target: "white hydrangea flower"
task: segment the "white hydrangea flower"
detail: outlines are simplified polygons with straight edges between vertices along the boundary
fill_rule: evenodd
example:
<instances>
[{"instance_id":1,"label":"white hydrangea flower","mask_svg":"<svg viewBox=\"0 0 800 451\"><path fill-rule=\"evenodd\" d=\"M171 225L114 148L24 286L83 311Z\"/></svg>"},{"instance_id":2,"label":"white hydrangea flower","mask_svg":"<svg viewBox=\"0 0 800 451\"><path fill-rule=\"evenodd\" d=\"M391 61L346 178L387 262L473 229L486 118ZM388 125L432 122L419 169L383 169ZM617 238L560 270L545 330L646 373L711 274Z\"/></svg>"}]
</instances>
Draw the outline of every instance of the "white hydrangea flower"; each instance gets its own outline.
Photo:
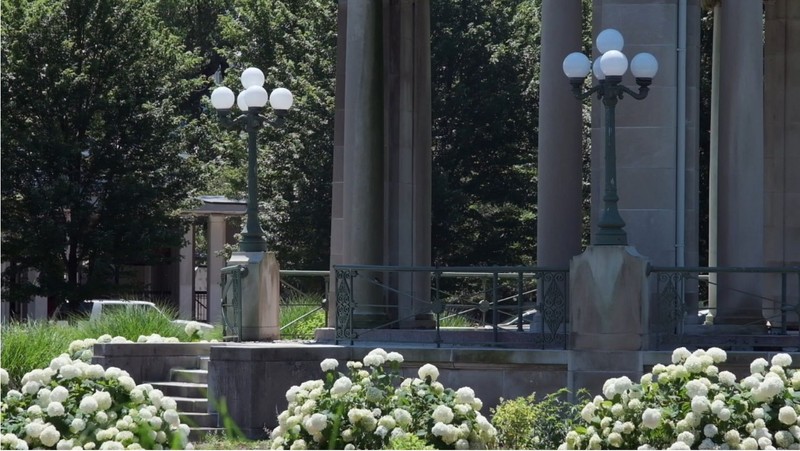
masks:
<instances>
[{"instance_id":1,"label":"white hydrangea flower","mask_svg":"<svg viewBox=\"0 0 800 451\"><path fill-rule=\"evenodd\" d=\"M412 418L411 414L406 410L401 408L397 408L392 411L391 415L393 416L399 426L407 426L412 423Z\"/></svg>"},{"instance_id":2,"label":"white hydrangea flower","mask_svg":"<svg viewBox=\"0 0 800 451\"><path fill-rule=\"evenodd\" d=\"M448 424L453 420L454 414L451 408L445 405L438 405L434 410L431 416L437 422Z\"/></svg>"},{"instance_id":3,"label":"white hydrangea flower","mask_svg":"<svg viewBox=\"0 0 800 451\"><path fill-rule=\"evenodd\" d=\"M315 413L307 418L303 421L303 426L311 435L322 432L327 426L327 416L323 414L319 413Z\"/></svg>"},{"instance_id":4,"label":"white hydrangea flower","mask_svg":"<svg viewBox=\"0 0 800 451\"><path fill-rule=\"evenodd\" d=\"M767 449L767 448L772 446L772 442L770 438L766 437L761 437L757 439L757 443L760 448L763 449Z\"/></svg>"},{"instance_id":5,"label":"white hydrangea flower","mask_svg":"<svg viewBox=\"0 0 800 451\"><path fill-rule=\"evenodd\" d=\"M731 386L735 383L736 379L736 376L732 372L726 371L722 371L718 374L718 378L719 382L726 386Z\"/></svg>"},{"instance_id":6,"label":"white hydrangea flower","mask_svg":"<svg viewBox=\"0 0 800 451\"><path fill-rule=\"evenodd\" d=\"M691 399L697 396L706 396L708 393L708 388L701 380L693 379L686 383L685 388L687 392L687 396Z\"/></svg>"},{"instance_id":7,"label":"white hydrangea flower","mask_svg":"<svg viewBox=\"0 0 800 451\"><path fill-rule=\"evenodd\" d=\"M712 358L714 363L721 363L727 361L727 355L725 351L717 347L710 347L705 353Z\"/></svg>"},{"instance_id":8,"label":"white hydrangea flower","mask_svg":"<svg viewBox=\"0 0 800 451\"><path fill-rule=\"evenodd\" d=\"M85 376L91 379L99 379L104 377L105 371L101 365L97 364L92 364L94 365L89 365L85 371Z\"/></svg>"},{"instance_id":9,"label":"white hydrangea flower","mask_svg":"<svg viewBox=\"0 0 800 451\"><path fill-rule=\"evenodd\" d=\"M161 417L157 416L152 416L147 419L149 425L154 429L158 430L159 429L163 426L164 421Z\"/></svg>"},{"instance_id":10,"label":"white hydrangea flower","mask_svg":"<svg viewBox=\"0 0 800 451\"><path fill-rule=\"evenodd\" d=\"M704 436L710 438L717 436L718 432L718 428L713 424L709 423L704 426L703 431Z\"/></svg>"},{"instance_id":11,"label":"white hydrangea flower","mask_svg":"<svg viewBox=\"0 0 800 451\"><path fill-rule=\"evenodd\" d=\"M103 391L97 391L91 396L97 401L98 409L105 410L109 409L112 405L113 401L109 392Z\"/></svg>"},{"instance_id":12,"label":"white hydrangea flower","mask_svg":"<svg viewBox=\"0 0 800 451\"><path fill-rule=\"evenodd\" d=\"M580 414L582 419L588 423L592 421L597 408L593 403L587 403L582 409Z\"/></svg>"},{"instance_id":13,"label":"white hydrangea flower","mask_svg":"<svg viewBox=\"0 0 800 451\"><path fill-rule=\"evenodd\" d=\"M176 427L180 424L180 420L179 415L176 410L168 409L162 414L162 418L171 426Z\"/></svg>"},{"instance_id":14,"label":"white hydrangea flower","mask_svg":"<svg viewBox=\"0 0 800 451\"><path fill-rule=\"evenodd\" d=\"M53 401L48 404L47 411L48 416L54 417L59 416L63 416L65 413L65 409L62 403Z\"/></svg>"},{"instance_id":15,"label":"white hydrangea flower","mask_svg":"<svg viewBox=\"0 0 800 451\"><path fill-rule=\"evenodd\" d=\"M52 359L49 365L49 368L55 371L57 371L64 366L72 363L72 359L66 354L62 354L57 357Z\"/></svg>"},{"instance_id":16,"label":"white hydrangea flower","mask_svg":"<svg viewBox=\"0 0 800 451\"><path fill-rule=\"evenodd\" d=\"M32 395L36 395L39 390L41 386L40 382L33 380L32 380L25 383L22 388L22 393Z\"/></svg>"},{"instance_id":17,"label":"white hydrangea flower","mask_svg":"<svg viewBox=\"0 0 800 451\"><path fill-rule=\"evenodd\" d=\"M642 414L642 423L643 427L650 429L655 429L660 425L661 419L661 412L659 409L651 408L647 408Z\"/></svg>"},{"instance_id":18,"label":"white hydrangea flower","mask_svg":"<svg viewBox=\"0 0 800 451\"><path fill-rule=\"evenodd\" d=\"M420 379L425 380L430 376L431 381L436 381L439 376L439 371L437 367L431 364L426 364L419 368L418 373Z\"/></svg>"},{"instance_id":19,"label":"white hydrangea flower","mask_svg":"<svg viewBox=\"0 0 800 451\"><path fill-rule=\"evenodd\" d=\"M792 425L796 423L798 418L797 414L794 408L790 406L785 406L780 408L778 416L779 421L784 424L788 425Z\"/></svg>"},{"instance_id":20,"label":"white hydrangea flower","mask_svg":"<svg viewBox=\"0 0 800 451\"><path fill-rule=\"evenodd\" d=\"M81 401L79 405L79 410L83 413L88 415L94 413L98 408L98 402L90 395L86 395Z\"/></svg>"},{"instance_id":21,"label":"white hydrangea flower","mask_svg":"<svg viewBox=\"0 0 800 451\"><path fill-rule=\"evenodd\" d=\"M386 360L390 362L402 363L404 360L404 358L400 353L396 352L389 352L386 356Z\"/></svg>"},{"instance_id":22,"label":"white hydrangea flower","mask_svg":"<svg viewBox=\"0 0 800 451\"><path fill-rule=\"evenodd\" d=\"M338 367L339 363L336 359L330 358L326 358L321 362L320 366L322 371L324 372L333 371Z\"/></svg>"},{"instance_id":23,"label":"white hydrangea flower","mask_svg":"<svg viewBox=\"0 0 800 451\"><path fill-rule=\"evenodd\" d=\"M377 367L383 365L385 361L385 356L381 355L382 354L370 352L368 355L363 358L363 362L365 366L372 367Z\"/></svg>"},{"instance_id":24,"label":"white hydrangea flower","mask_svg":"<svg viewBox=\"0 0 800 451\"><path fill-rule=\"evenodd\" d=\"M673 351L672 356L672 360L671 358L673 364L678 364L682 362L691 355L687 348L683 347L679 347Z\"/></svg>"},{"instance_id":25,"label":"white hydrangea flower","mask_svg":"<svg viewBox=\"0 0 800 451\"><path fill-rule=\"evenodd\" d=\"M39 439L45 447L53 447L59 440L61 436L59 431L51 424L49 424L40 432Z\"/></svg>"},{"instance_id":26,"label":"white hydrangea flower","mask_svg":"<svg viewBox=\"0 0 800 451\"><path fill-rule=\"evenodd\" d=\"M622 405L618 403L616 403L612 405L611 409L611 413L614 418L618 418L624 413L624 409Z\"/></svg>"},{"instance_id":27,"label":"white hydrangea flower","mask_svg":"<svg viewBox=\"0 0 800 451\"><path fill-rule=\"evenodd\" d=\"M122 443L115 441L107 441L103 443L102 443L99 449L102 450L121 450L125 449L124 445Z\"/></svg>"},{"instance_id":28,"label":"white hydrangea flower","mask_svg":"<svg viewBox=\"0 0 800 451\"><path fill-rule=\"evenodd\" d=\"M699 415L709 410L710 408L710 403L708 399L704 396L697 396L691 399L691 408L693 412Z\"/></svg>"},{"instance_id":29,"label":"white hydrangea flower","mask_svg":"<svg viewBox=\"0 0 800 451\"><path fill-rule=\"evenodd\" d=\"M4 369L0 367L0 385L5 386L9 385L9 376L8 372Z\"/></svg>"},{"instance_id":30,"label":"white hydrangea flower","mask_svg":"<svg viewBox=\"0 0 800 451\"><path fill-rule=\"evenodd\" d=\"M679 432L677 439L677 441L685 443L687 446L691 447L695 440L695 437L693 433L689 431L684 431L680 433Z\"/></svg>"},{"instance_id":31,"label":"white hydrangea flower","mask_svg":"<svg viewBox=\"0 0 800 451\"><path fill-rule=\"evenodd\" d=\"M345 394L349 392L353 385L351 380L347 376L342 376L334 382L333 386L330 390L331 396L337 397ZM287 392L287 398L289 396Z\"/></svg>"},{"instance_id":32,"label":"white hydrangea flower","mask_svg":"<svg viewBox=\"0 0 800 451\"><path fill-rule=\"evenodd\" d=\"M694 355L689 355L691 356L687 357L685 362L683 365L686 370L690 373L698 373L702 372L704 368L703 364L703 360L701 358Z\"/></svg>"},{"instance_id":33,"label":"white hydrangea flower","mask_svg":"<svg viewBox=\"0 0 800 451\"><path fill-rule=\"evenodd\" d=\"M618 448L622 446L623 440L622 436L620 433L616 432L612 432L608 437L607 439L609 444L614 447Z\"/></svg>"},{"instance_id":34,"label":"white hydrangea flower","mask_svg":"<svg viewBox=\"0 0 800 451\"><path fill-rule=\"evenodd\" d=\"M470 404L473 402L475 397L475 393L473 389L469 387L461 387L456 391L455 398L455 403Z\"/></svg>"},{"instance_id":35,"label":"white hydrangea flower","mask_svg":"<svg viewBox=\"0 0 800 451\"><path fill-rule=\"evenodd\" d=\"M794 439L791 433L785 430L775 432L775 443L779 448L784 449L788 449L794 443Z\"/></svg>"},{"instance_id":36,"label":"white hydrangea flower","mask_svg":"<svg viewBox=\"0 0 800 451\"><path fill-rule=\"evenodd\" d=\"M45 426L44 422L40 419L36 419L31 422L25 425L25 432L26 436L33 438L38 438L43 430L44 430Z\"/></svg>"},{"instance_id":37,"label":"white hydrangea flower","mask_svg":"<svg viewBox=\"0 0 800 451\"><path fill-rule=\"evenodd\" d=\"M757 358L752 362L750 366L750 370L751 374L763 373L769 363L763 358Z\"/></svg>"}]
</instances>

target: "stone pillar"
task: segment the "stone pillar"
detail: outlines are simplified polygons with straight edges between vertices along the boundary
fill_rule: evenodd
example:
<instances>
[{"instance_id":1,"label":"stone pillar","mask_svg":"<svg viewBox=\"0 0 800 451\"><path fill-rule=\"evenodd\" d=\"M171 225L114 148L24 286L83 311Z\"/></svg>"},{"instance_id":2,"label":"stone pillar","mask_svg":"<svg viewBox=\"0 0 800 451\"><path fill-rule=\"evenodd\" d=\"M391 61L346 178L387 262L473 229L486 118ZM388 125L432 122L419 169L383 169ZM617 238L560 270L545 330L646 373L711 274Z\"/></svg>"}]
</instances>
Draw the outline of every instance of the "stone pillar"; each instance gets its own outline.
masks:
<instances>
[{"instance_id":1,"label":"stone pillar","mask_svg":"<svg viewBox=\"0 0 800 451\"><path fill-rule=\"evenodd\" d=\"M582 218L582 103L572 95L568 82L562 70L562 63L565 56L572 52L581 51L581 35L582 19L581 0L543 0L541 27L541 64L539 100L538 198L537 239L537 266L568 266L570 258L581 252Z\"/></svg>"},{"instance_id":2,"label":"stone pillar","mask_svg":"<svg viewBox=\"0 0 800 451\"><path fill-rule=\"evenodd\" d=\"M382 245L383 241L383 150L384 146L382 36L382 3L372 0L349 0L347 6L346 53L345 57L347 72L345 79L344 120L344 141L343 194L344 232L347 236L349 255L346 263L364 265L383 265ZM385 322L386 317L384 293L372 280L382 280L384 275L360 271L354 282L353 295L357 304L353 323L357 327L372 327Z\"/></svg>"},{"instance_id":3,"label":"stone pillar","mask_svg":"<svg viewBox=\"0 0 800 451\"><path fill-rule=\"evenodd\" d=\"M625 375L637 381L642 369L640 351L647 347L649 292L647 274L648 261L631 246L589 246L585 252L573 258L570 265L570 355L568 363L568 380L570 389L587 388L596 393L608 378Z\"/></svg>"},{"instance_id":4,"label":"stone pillar","mask_svg":"<svg viewBox=\"0 0 800 451\"><path fill-rule=\"evenodd\" d=\"M280 339L280 269L274 252L235 252L231 257L229 265L241 265L247 268L248 272L241 280L241 332L241 341L268 341Z\"/></svg>"},{"instance_id":5,"label":"stone pillar","mask_svg":"<svg viewBox=\"0 0 800 451\"><path fill-rule=\"evenodd\" d=\"M719 7L721 31L719 123L718 260L719 266L762 266L764 262L764 159L763 110L763 40L762 3L749 0L727 0ZM716 324L745 325L761 330L765 327L761 310L762 278L759 274L719 274L718 297Z\"/></svg>"},{"instance_id":6,"label":"stone pillar","mask_svg":"<svg viewBox=\"0 0 800 451\"><path fill-rule=\"evenodd\" d=\"M800 178L796 175L800 165L800 46L800 2L792 0L777 0L767 3L765 12L764 83L764 153L765 187L764 262L766 266L800 266ZM772 301L764 301L764 314L774 326L781 324L779 301L781 297L781 282L779 274L765 276L764 295ZM796 276L787 279L787 298L789 305L796 306L800 301L800 295ZM788 312L787 321L796 327L799 318L795 312Z\"/></svg>"},{"instance_id":7,"label":"stone pillar","mask_svg":"<svg viewBox=\"0 0 800 451\"><path fill-rule=\"evenodd\" d=\"M345 233L344 194L344 114L346 52L347 20L347 0L339 0L337 18L336 75L334 121L334 143L332 185L331 234L330 245L330 260L331 282L327 296L328 301L328 327L334 327L336 323L336 283L334 270L333 266L349 261L348 242L349 234Z\"/></svg>"},{"instance_id":8,"label":"stone pillar","mask_svg":"<svg viewBox=\"0 0 800 451\"><path fill-rule=\"evenodd\" d=\"M429 0L389 0L384 18L384 40L386 51L384 58L386 91L385 126L386 158L384 166L386 202L385 247L385 263L394 266L430 266L431 246L431 132L430 7ZM416 320L429 320L430 277L428 273L399 272L387 275L392 291L388 293L389 303L397 306L400 325L417 326Z\"/></svg>"},{"instance_id":9,"label":"stone pillar","mask_svg":"<svg viewBox=\"0 0 800 451\"><path fill-rule=\"evenodd\" d=\"M207 266L208 290L208 323L215 324L221 322L221 270L225 265L224 257L217 254L223 250L225 241L225 216L221 215L210 214L208 217L208 236L207 241L208 245Z\"/></svg>"},{"instance_id":10,"label":"stone pillar","mask_svg":"<svg viewBox=\"0 0 800 451\"><path fill-rule=\"evenodd\" d=\"M179 316L181 319L194 320L193 313L193 308L195 295L194 276L194 225L191 224L184 237L185 245L179 249L179 255L177 285L178 294Z\"/></svg>"}]
</instances>

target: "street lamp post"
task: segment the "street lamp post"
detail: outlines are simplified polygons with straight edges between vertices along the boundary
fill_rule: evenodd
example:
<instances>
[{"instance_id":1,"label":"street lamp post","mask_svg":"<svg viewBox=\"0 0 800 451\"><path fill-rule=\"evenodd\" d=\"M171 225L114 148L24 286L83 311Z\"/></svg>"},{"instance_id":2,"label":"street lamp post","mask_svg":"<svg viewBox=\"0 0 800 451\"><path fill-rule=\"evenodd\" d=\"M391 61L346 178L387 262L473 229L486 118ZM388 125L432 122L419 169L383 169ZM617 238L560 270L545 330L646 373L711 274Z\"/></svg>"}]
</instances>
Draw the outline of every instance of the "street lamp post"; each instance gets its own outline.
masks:
<instances>
[{"instance_id":1,"label":"street lamp post","mask_svg":"<svg viewBox=\"0 0 800 451\"><path fill-rule=\"evenodd\" d=\"M630 69L640 90L635 92L621 84L622 78L628 68L628 58L621 52L624 42L622 35L615 29L606 29L599 34L596 40L596 46L602 55L592 64L585 54L578 52L570 53L563 61L563 69L571 84L573 93L578 99L582 100L596 93L598 99L602 100L605 107L605 188L603 199L604 204L602 215L598 224L599 230L593 237L593 245L627 245L627 236L624 230L625 223L618 210L615 137L615 108L618 101L626 93L635 99L640 100L645 98L649 91L649 86L658 69L658 63L654 56L648 53L639 53L631 60ZM583 88L584 80L591 70L598 81L597 85L584 92Z\"/></svg>"},{"instance_id":2,"label":"street lamp post","mask_svg":"<svg viewBox=\"0 0 800 451\"><path fill-rule=\"evenodd\" d=\"M280 125L293 102L291 92L284 88L277 88L269 95L263 86L265 79L261 70L251 67L243 71L241 78L244 89L235 97L233 91L221 85L211 92L211 104L216 108L223 124L233 128L242 128L248 133L248 192L246 221L243 227L238 250L229 258L228 265L246 269L247 276L240 279L239 288L233 290L233 319L231 327L238 330L239 339L243 341L266 341L280 338L279 304L280 300L280 284L279 265L274 253L267 251L266 239L258 218L257 149L258 130L266 124ZM275 113L275 119L271 121L261 113L269 101ZM241 112L239 116L231 119L231 112L235 102ZM237 292L241 295L237 310Z\"/></svg>"},{"instance_id":3,"label":"street lamp post","mask_svg":"<svg viewBox=\"0 0 800 451\"><path fill-rule=\"evenodd\" d=\"M244 88L235 99L235 103L243 114L231 120L230 114L234 103L234 94L232 90L224 86L217 87L211 94L212 105L217 109L221 122L228 127L242 127L248 133L248 192L246 222L241 233L239 248L241 252L267 252L267 245L265 235L261 227L258 215L257 154L257 142L258 130L266 123L271 122L262 113L268 101L275 112L276 118L271 123L277 126L281 125L293 102L292 92L284 88L276 88L269 96L263 86L265 79L261 70L251 67L242 72L241 79Z\"/></svg>"}]
</instances>

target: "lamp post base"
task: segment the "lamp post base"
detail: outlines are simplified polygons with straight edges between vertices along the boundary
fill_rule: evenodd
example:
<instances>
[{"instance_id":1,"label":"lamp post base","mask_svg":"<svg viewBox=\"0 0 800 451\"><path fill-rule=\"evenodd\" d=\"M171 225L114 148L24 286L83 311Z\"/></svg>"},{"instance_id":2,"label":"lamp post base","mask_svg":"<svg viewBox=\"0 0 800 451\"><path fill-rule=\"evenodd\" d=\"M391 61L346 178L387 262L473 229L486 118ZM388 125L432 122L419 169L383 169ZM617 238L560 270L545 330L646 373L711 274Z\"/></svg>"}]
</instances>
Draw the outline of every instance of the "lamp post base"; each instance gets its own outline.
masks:
<instances>
[{"instance_id":1,"label":"lamp post base","mask_svg":"<svg viewBox=\"0 0 800 451\"><path fill-rule=\"evenodd\" d=\"M240 252L234 252L227 265L243 265L249 270L246 277L242 278L241 321L241 341L272 341L280 338L280 268L274 252Z\"/></svg>"}]
</instances>

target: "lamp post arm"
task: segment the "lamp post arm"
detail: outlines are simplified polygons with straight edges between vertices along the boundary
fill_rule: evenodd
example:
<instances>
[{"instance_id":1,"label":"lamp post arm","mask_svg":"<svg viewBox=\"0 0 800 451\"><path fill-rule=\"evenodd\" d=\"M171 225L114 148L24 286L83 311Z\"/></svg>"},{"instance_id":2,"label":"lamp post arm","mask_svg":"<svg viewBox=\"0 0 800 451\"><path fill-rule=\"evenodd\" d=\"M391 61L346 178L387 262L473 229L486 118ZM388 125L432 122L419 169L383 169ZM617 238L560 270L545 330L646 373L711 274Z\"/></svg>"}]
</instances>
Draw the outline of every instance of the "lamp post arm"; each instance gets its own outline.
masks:
<instances>
[{"instance_id":1,"label":"lamp post arm","mask_svg":"<svg viewBox=\"0 0 800 451\"><path fill-rule=\"evenodd\" d=\"M646 98L649 92L649 87L640 85L638 92L632 90L625 86L619 85L622 90L633 98L639 100Z\"/></svg>"},{"instance_id":2,"label":"lamp post arm","mask_svg":"<svg viewBox=\"0 0 800 451\"><path fill-rule=\"evenodd\" d=\"M572 90L573 94L576 98L580 100L584 100L592 95L597 92L599 92L603 89L603 85L599 84L593 87L586 91L582 91L581 86L582 88L582 83L580 84L576 83L572 83Z\"/></svg>"}]
</instances>

